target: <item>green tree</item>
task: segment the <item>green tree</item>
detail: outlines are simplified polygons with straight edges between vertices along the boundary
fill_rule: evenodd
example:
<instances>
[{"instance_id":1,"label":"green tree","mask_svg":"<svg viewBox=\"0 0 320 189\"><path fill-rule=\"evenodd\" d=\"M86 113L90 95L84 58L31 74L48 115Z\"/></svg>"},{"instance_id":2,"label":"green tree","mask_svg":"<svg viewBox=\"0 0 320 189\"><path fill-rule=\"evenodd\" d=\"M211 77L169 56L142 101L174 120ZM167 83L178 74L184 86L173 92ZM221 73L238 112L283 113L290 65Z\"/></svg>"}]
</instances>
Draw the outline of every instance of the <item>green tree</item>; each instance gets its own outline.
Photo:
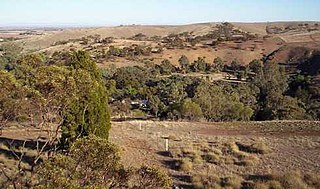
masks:
<instances>
[{"instance_id":1,"label":"green tree","mask_svg":"<svg viewBox=\"0 0 320 189\"><path fill-rule=\"evenodd\" d=\"M22 86L22 84L18 81L16 79L13 74L6 71L0 70L0 94L1 92L0 99L0 130L2 130L6 125L8 123L22 117L26 116L27 112L29 112L25 109L30 106L29 101L25 100L29 96L30 92L27 88Z\"/></svg>"},{"instance_id":2,"label":"green tree","mask_svg":"<svg viewBox=\"0 0 320 189\"><path fill-rule=\"evenodd\" d=\"M195 96L194 101L200 105L202 111L205 118L210 121L232 121L241 120L245 121L249 120L253 115L254 111L250 107L243 104L240 100L239 94L238 94L233 91L230 92L226 90L221 86L217 85L210 85L209 83L203 82L197 87Z\"/></svg>"},{"instance_id":3,"label":"green tree","mask_svg":"<svg viewBox=\"0 0 320 189\"><path fill-rule=\"evenodd\" d=\"M202 111L199 105L191 100L192 99L188 98L184 100L181 107L181 112L182 118L190 120L199 120L204 117L203 116Z\"/></svg>"},{"instance_id":4,"label":"green tree","mask_svg":"<svg viewBox=\"0 0 320 189\"><path fill-rule=\"evenodd\" d=\"M219 72L223 71L224 67L224 65L223 61L220 57L216 57L218 58L215 58L213 62L215 64L212 66L214 71Z\"/></svg>"},{"instance_id":5,"label":"green tree","mask_svg":"<svg viewBox=\"0 0 320 189\"><path fill-rule=\"evenodd\" d=\"M254 60L249 63L249 67L252 72L259 73L261 72L263 67L263 63L259 60Z\"/></svg>"},{"instance_id":6,"label":"green tree","mask_svg":"<svg viewBox=\"0 0 320 189\"><path fill-rule=\"evenodd\" d=\"M108 106L108 98L106 88L100 71L87 53L81 51L72 53L71 61L67 64L71 69L71 77L73 77L76 83L76 99L71 102L64 112L64 120L62 126L62 143L67 144L79 137L86 136L93 134L102 138L108 138L108 132L111 126L110 119L110 114Z\"/></svg>"},{"instance_id":7,"label":"green tree","mask_svg":"<svg viewBox=\"0 0 320 189\"><path fill-rule=\"evenodd\" d=\"M182 55L179 60L179 62L180 66L183 70L188 71L190 63L188 58L184 55Z\"/></svg>"},{"instance_id":8,"label":"green tree","mask_svg":"<svg viewBox=\"0 0 320 189\"><path fill-rule=\"evenodd\" d=\"M196 72L203 72L207 71L208 65L205 60L205 58L199 57L198 58L195 62L194 60L194 63L192 65L193 71Z\"/></svg>"},{"instance_id":9,"label":"green tree","mask_svg":"<svg viewBox=\"0 0 320 189\"><path fill-rule=\"evenodd\" d=\"M3 55L1 56L0 57L0 69L3 69L10 70L14 69L14 67L16 63L20 56L21 51L22 53L22 48L19 46L13 43L5 43L0 46L0 55Z\"/></svg>"},{"instance_id":10,"label":"green tree","mask_svg":"<svg viewBox=\"0 0 320 189\"><path fill-rule=\"evenodd\" d=\"M275 114L276 118L282 120L298 120L309 119L309 117L306 113L305 109L301 107L300 102L295 98L293 98L289 96L283 96L276 110L277 111Z\"/></svg>"},{"instance_id":11,"label":"green tree","mask_svg":"<svg viewBox=\"0 0 320 189\"><path fill-rule=\"evenodd\" d=\"M298 100L286 95L288 88L288 77L284 69L279 66L278 64L274 63L267 63L263 68L261 72L256 76L255 81L256 85L260 88L261 93L260 94L260 103L261 109L258 115L257 119L265 120L282 119L304 119L308 118L302 104Z\"/></svg>"},{"instance_id":12,"label":"green tree","mask_svg":"<svg viewBox=\"0 0 320 189\"><path fill-rule=\"evenodd\" d=\"M160 73L164 75L169 75L173 72L175 71L175 67L172 65L170 61L166 59L167 60L163 60L161 63L159 69L160 67Z\"/></svg>"}]
</instances>

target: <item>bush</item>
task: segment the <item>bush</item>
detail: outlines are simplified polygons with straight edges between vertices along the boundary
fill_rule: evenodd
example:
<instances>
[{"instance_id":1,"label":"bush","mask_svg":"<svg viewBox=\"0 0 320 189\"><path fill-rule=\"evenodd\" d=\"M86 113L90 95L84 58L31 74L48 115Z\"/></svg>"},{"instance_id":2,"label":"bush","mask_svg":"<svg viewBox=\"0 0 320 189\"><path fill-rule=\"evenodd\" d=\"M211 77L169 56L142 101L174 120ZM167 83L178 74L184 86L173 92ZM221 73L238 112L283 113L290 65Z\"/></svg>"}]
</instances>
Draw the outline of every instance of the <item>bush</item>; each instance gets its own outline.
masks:
<instances>
[{"instance_id":1,"label":"bush","mask_svg":"<svg viewBox=\"0 0 320 189\"><path fill-rule=\"evenodd\" d=\"M194 120L194 121L202 119L203 117L202 111L199 105L191 100L192 99L188 98L184 100L182 104L181 111L182 117L189 120Z\"/></svg>"},{"instance_id":2,"label":"bush","mask_svg":"<svg viewBox=\"0 0 320 189\"><path fill-rule=\"evenodd\" d=\"M224 187L229 187L235 189L240 189L242 186L242 179L240 177L236 177L232 176L233 177L227 177L222 179L222 181L221 185Z\"/></svg>"},{"instance_id":3,"label":"bush","mask_svg":"<svg viewBox=\"0 0 320 189\"><path fill-rule=\"evenodd\" d=\"M218 155L214 153L208 153L204 155L203 154L203 158L206 162L210 163L217 164L220 162L221 157Z\"/></svg>"},{"instance_id":4,"label":"bush","mask_svg":"<svg viewBox=\"0 0 320 189\"><path fill-rule=\"evenodd\" d=\"M129 183L128 188L144 188L157 189L159 188L164 189L168 188L168 189L172 187L172 182L169 176L163 172L157 169L148 167L147 166L143 166L135 172L136 173L131 176Z\"/></svg>"},{"instance_id":5,"label":"bush","mask_svg":"<svg viewBox=\"0 0 320 189\"><path fill-rule=\"evenodd\" d=\"M104 139L101 139L93 136L79 139L72 145L68 154L61 154L57 155L49 161L42 164L36 171L36 177L38 182L35 188L171 188L172 184L171 179L164 173L154 168L144 166L138 169L124 169L124 166L120 162L120 153L118 148Z\"/></svg>"},{"instance_id":6,"label":"bush","mask_svg":"<svg viewBox=\"0 0 320 189\"><path fill-rule=\"evenodd\" d=\"M261 142L256 142L258 143L255 143L251 145L247 145L239 143L236 143L240 150L243 151L251 153L265 154L273 152L272 151L265 143Z\"/></svg>"},{"instance_id":7,"label":"bush","mask_svg":"<svg viewBox=\"0 0 320 189\"><path fill-rule=\"evenodd\" d=\"M220 183L220 178L215 175L209 175L197 174L199 175L194 175L192 178L192 183L195 188L200 189L212 188L216 189L223 188L219 185Z\"/></svg>"},{"instance_id":8,"label":"bush","mask_svg":"<svg viewBox=\"0 0 320 189\"><path fill-rule=\"evenodd\" d=\"M193 166L193 165L189 158L183 158L180 162L180 166L179 166L181 171L188 172L190 172L192 170Z\"/></svg>"},{"instance_id":9,"label":"bush","mask_svg":"<svg viewBox=\"0 0 320 189\"><path fill-rule=\"evenodd\" d=\"M300 172L290 172L288 173L280 176L276 176L276 180L278 180L284 188L289 189L305 189L309 188L307 184L303 181L302 176Z\"/></svg>"}]
</instances>

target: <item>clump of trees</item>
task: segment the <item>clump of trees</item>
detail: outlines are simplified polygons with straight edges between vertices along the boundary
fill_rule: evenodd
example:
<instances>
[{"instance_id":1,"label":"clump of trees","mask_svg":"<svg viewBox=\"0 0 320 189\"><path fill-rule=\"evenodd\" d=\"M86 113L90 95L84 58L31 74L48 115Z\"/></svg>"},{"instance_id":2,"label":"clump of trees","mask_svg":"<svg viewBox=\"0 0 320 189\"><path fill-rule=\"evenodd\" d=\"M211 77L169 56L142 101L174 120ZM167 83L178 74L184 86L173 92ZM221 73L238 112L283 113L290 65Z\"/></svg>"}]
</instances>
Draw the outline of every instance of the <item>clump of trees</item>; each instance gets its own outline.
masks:
<instances>
[{"instance_id":1,"label":"clump of trees","mask_svg":"<svg viewBox=\"0 0 320 189\"><path fill-rule=\"evenodd\" d=\"M250 120L253 115L254 110L240 101L240 96L234 91L229 91L224 89L223 86L215 85L211 85L207 83L202 83L196 88L196 93L194 98L195 102L199 104L201 108L206 119L210 121L235 121L233 120L242 121L246 121Z\"/></svg>"},{"instance_id":2,"label":"clump of trees","mask_svg":"<svg viewBox=\"0 0 320 189\"><path fill-rule=\"evenodd\" d=\"M114 88L112 96L113 100L110 106L124 106L124 103L116 103L124 101L138 101L147 100L146 107L140 108L147 113L162 119L176 119L199 120L204 119L213 121L238 120L250 120L254 113L254 108L256 108L256 97L253 90L248 86L240 88L236 86L232 86L226 82L222 82L214 84L207 82L200 78L190 77L185 77L177 75L166 77L154 77L149 69L138 67L130 67L126 68L120 68L114 73L112 77L106 79L115 84L109 88ZM172 65L166 61L161 64L161 68L159 73L168 74L172 72ZM128 106L126 112L129 112L135 108ZM213 110L220 113L213 116ZM157 65L156 67L151 69L157 69Z\"/></svg>"},{"instance_id":3,"label":"clump of trees","mask_svg":"<svg viewBox=\"0 0 320 189\"><path fill-rule=\"evenodd\" d=\"M138 45L133 45L129 47L119 48L112 46L110 46L108 51L107 52L106 51L104 56L107 58L118 57L129 58L133 58L139 56L150 56L152 52L152 48L150 47Z\"/></svg>"},{"instance_id":4,"label":"clump of trees","mask_svg":"<svg viewBox=\"0 0 320 189\"><path fill-rule=\"evenodd\" d=\"M120 106L115 102L124 100L129 101L147 101L147 105L140 109L148 115L152 115L162 119L181 119L196 120L205 119L211 121L257 120L294 119L318 119L315 105L309 102L315 102L310 96L309 92L314 90L307 88L309 82L307 77L289 77L283 68L277 64L273 63L264 64L259 60L254 60L247 65L243 65L235 60L230 65L226 65L222 59L216 58L213 64L207 63L204 58L199 58L191 64L189 60L186 56L182 56L179 60L179 67L173 66L170 61L166 60L159 65L149 63L146 67L122 68L118 69L111 78L106 78L107 81L113 80L116 84L115 91L112 95L114 101L111 105ZM192 77L187 75L180 75L174 73L183 73L194 72L201 73L222 72L226 72L236 78L235 82L221 81L210 82L200 77ZM197 113L189 111L190 115L186 115L188 111L183 106L185 102L190 102L193 107L200 107L200 110L196 108ZM129 105L126 111L129 112L134 108ZM118 77L121 72L121 78Z\"/></svg>"},{"instance_id":5,"label":"clump of trees","mask_svg":"<svg viewBox=\"0 0 320 189\"><path fill-rule=\"evenodd\" d=\"M300 100L286 94L289 89L288 82L288 77L284 69L277 64L273 63L269 63L264 65L264 66L257 75L254 82L260 90L259 100L260 102L260 109L257 115L257 119L262 120L271 120L278 119L282 120L289 119L308 119L310 118L303 107Z\"/></svg>"},{"instance_id":6,"label":"clump of trees","mask_svg":"<svg viewBox=\"0 0 320 189\"><path fill-rule=\"evenodd\" d=\"M213 63L211 64L206 61L205 57L198 57L198 59L191 63L188 58L184 55L182 55L178 60L181 72L184 73L194 72L207 73L220 72L224 71L226 66L222 59L218 57L214 59Z\"/></svg>"}]
</instances>

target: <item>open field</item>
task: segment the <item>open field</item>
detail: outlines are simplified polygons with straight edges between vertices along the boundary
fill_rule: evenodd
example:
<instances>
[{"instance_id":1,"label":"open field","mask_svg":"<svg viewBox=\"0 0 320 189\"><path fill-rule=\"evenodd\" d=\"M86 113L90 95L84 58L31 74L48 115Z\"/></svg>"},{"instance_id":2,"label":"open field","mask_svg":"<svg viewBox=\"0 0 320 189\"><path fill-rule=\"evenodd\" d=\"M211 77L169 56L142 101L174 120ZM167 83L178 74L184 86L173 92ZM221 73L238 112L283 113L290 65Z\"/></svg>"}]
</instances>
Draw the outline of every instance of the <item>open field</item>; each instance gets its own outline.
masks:
<instances>
[{"instance_id":1,"label":"open field","mask_svg":"<svg viewBox=\"0 0 320 189\"><path fill-rule=\"evenodd\" d=\"M123 122L113 122L110 136L110 140L121 147L122 161L125 166L131 166L135 167L143 165L148 165L160 167L169 173L176 184L187 188L191 187L190 178L198 174L213 174L223 176L237 176L249 182L251 178L257 178L269 174L281 174L297 170L303 173L313 173L320 174L320 122L303 121L241 122L210 123L204 122L170 122L148 121L127 121ZM1 154L1 164L6 167L15 165L15 157L10 153L8 145L13 140L17 142L27 140L30 145L40 133L36 130L30 130L16 128L4 129L1 138L1 152L6 152ZM189 157L192 163L191 167L181 168L180 161ZM169 137L169 152L165 152L165 139L162 137ZM26 151L27 157L35 155L36 151L30 149ZM24 162L27 167L28 158ZM46 136L44 131L42 137Z\"/></svg>"},{"instance_id":2,"label":"open field","mask_svg":"<svg viewBox=\"0 0 320 189\"><path fill-rule=\"evenodd\" d=\"M188 185L188 178L194 174L208 171L218 175L234 175L246 177L250 175L254 175L259 176L274 173L285 173L296 170L303 172L313 172L320 174L320 122L253 122L245 123L241 122L227 123L199 123L177 122L130 121L114 123L111 132L111 141L121 146L123 150L122 155L124 164L128 166L137 166L144 164L159 166L167 170L177 183ZM244 160L243 164L237 155L225 153L224 148L229 145L252 145L255 144L264 144L270 151L266 153L247 153L248 160ZM176 163L185 158L180 154L184 151L189 151L200 158L193 163L193 167L188 170L182 171L178 168ZM216 154L214 162L209 163L202 159L209 150ZM165 153L165 140L160 137L170 136L169 149L170 153Z\"/></svg>"}]
</instances>

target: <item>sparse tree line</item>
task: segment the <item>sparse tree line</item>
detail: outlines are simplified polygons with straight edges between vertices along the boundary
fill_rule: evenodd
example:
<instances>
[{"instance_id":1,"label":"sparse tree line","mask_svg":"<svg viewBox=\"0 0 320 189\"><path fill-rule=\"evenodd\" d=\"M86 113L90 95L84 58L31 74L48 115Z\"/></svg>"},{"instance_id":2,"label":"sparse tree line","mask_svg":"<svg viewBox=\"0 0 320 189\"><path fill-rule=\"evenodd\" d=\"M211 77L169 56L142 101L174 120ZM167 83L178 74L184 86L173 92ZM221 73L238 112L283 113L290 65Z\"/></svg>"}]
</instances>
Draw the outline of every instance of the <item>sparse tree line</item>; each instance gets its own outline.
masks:
<instances>
[{"instance_id":1,"label":"sparse tree line","mask_svg":"<svg viewBox=\"0 0 320 189\"><path fill-rule=\"evenodd\" d=\"M206 34L202 35L194 35L193 32L185 32L177 34L170 34L163 37L159 36L155 36L149 37L142 33L139 33L133 36L125 39L137 41L151 41L157 44L152 47L147 45L133 45L125 47L117 47L113 45L114 39L113 37L108 37L104 38L97 34L95 35L91 35L76 39L73 39L58 41L52 45L54 46L59 45L64 45L74 43L79 43L85 46L84 48L92 54L95 61L102 62L106 60L111 60L115 58L125 58L129 60L136 60L140 56L150 56L153 54L162 53L164 49L187 48L194 48L198 45L205 47L215 46L226 41L234 41L241 42L249 40L256 39L257 36L239 30L234 28L232 24L226 22L213 27L211 31ZM72 44L69 48L73 48Z\"/></svg>"}]
</instances>

